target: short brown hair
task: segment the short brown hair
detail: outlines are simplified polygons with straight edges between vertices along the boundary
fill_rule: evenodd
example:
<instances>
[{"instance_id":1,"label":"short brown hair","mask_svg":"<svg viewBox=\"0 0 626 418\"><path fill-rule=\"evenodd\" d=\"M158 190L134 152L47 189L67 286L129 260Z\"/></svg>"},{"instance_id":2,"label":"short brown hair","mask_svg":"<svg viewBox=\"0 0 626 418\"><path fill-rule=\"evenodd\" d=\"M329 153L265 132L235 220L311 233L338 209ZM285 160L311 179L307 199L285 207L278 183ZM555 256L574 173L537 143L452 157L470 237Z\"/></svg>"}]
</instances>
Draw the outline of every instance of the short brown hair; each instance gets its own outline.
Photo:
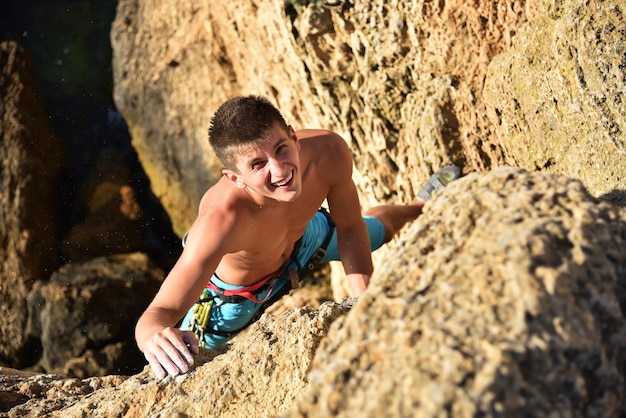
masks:
<instances>
[{"instance_id":1,"label":"short brown hair","mask_svg":"<svg viewBox=\"0 0 626 418\"><path fill-rule=\"evenodd\" d=\"M239 150L243 147L251 146L264 139L267 132L276 124L287 131L288 127L283 117L277 108L269 102L269 100L263 97L250 95L243 97L235 97L228 100L219 107L211 119L209 130L209 142L217 156L227 169L235 169L234 151Z\"/></svg>"}]
</instances>

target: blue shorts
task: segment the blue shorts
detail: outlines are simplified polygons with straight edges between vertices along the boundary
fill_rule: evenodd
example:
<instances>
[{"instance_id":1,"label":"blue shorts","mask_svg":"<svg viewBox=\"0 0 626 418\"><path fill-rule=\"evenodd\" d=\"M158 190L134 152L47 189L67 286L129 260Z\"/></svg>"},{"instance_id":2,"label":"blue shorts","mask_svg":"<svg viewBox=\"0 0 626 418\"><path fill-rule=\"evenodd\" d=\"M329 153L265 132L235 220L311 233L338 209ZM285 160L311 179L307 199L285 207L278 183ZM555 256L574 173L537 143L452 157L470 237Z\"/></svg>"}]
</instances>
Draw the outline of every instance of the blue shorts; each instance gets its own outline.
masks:
<instances>
[{"instance_id":1,"label":"blue shorts","mask_svg":"<svg viewBox=\"0 0 626 418\"><path fill-rule=\"evenodd\" d=\"M209 316L208 327L214 330L224 333L240 329L248 324L263 305L248 299L237 303L225 303L215 296ZM302 243L296 257L300 265L305 265L316 251L322 246L330 228L326 215L318 211L315 216L308 223L302 238ZM384 239L385 231L383 224L376 218L368 216L363 216L369 234L371 250L377 250L382 244ZM280 291L289 280L286 274L276 279L273 286L256 295L258 300L263 301ZM214 348L228 341L235 335L225 336L205 332L203 338L206 348ZM336 228L327 247L323 263L340 259L337 242ZM180 327L183 330L192 330L194 317L195 304L185 316ZM224 282L213 274L211 281L219 288L230 290L234 290L246 287L232 285ZM293 267L297 269L297 264L291 261L289 268Z\"/></svg>"}]
</instances>

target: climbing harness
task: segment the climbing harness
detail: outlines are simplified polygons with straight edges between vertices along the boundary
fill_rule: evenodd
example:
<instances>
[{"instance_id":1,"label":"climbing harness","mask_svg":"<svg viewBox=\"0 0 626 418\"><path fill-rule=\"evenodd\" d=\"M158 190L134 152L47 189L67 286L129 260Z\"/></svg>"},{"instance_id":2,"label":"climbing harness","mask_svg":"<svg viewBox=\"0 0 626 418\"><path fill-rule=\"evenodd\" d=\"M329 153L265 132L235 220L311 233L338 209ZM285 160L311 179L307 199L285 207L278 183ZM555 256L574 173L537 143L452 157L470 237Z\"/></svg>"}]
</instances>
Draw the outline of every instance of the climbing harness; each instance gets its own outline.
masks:
<instances>
[{"instance_id":1,"label":"climbing harness","mask_svg":"<svg viewBox=\"0 0 626 418\"><path fill-rule=\"evenodd\" d=\"M218 287L213 283L209 282L203 291L201 296L196 303L193 309L193 314L190 320L189 327L198 339L200 347L205 348L204 334L209 333L229 338L237 334L251 323L251 321L239 329L228 331L221 331L212 329L209 325L209 318L212 309L224 303L239 303L247 299L251 300L256 303L264 303L271 297L274 284L279 275L276 273L268 276L257 283L247 287L234 290L223 289ZM255 296L267 290L267 294L261 301ZM253 320L258 319L256 315Z\"/></svg>"},{"instance_id":2,"label":"climbing harness","mask_svg":"<svg viewBox=\"0 0 626 418\"><path fill-rule=\"evenodd\" d=\"M297 241L289 258L278 271L266 277L253 285L237 289L224 289L217 286L210 280L193 309L193 314L188 325L198 339L200 347L204 348L206 344L204 340L205 333L231 338L260 318L266 308L291 291L299 287L301 282L320 266L326 254L326 250L334 232L335 225L329 214L324 208L319 208L326 218L329 226L329 230L322 244L305 264L301 265L297 258L302 242L302 237ZM229 331L215 330L209 326L209 319L212 309L224 303L239 303L247 299L263 305L248 323L237 329ZM273 292L276 281L286 273L289 280L279 291ZM267 290L266 296L260 300L256 297ZM184 247L187 234L184 235L183 242ZM297 267L290 267L293 263Z\"/></svg>"},{"instance_id":3,"label":"climbing harness","mask_svg":"<svg viewBox=\"0 0 626 418\"><path fill-rule=\"evenodd\" d=\"M293 257L292 261L297 265L298 269L289 269L288 273L290 279L290 283L293 289L298 288L301 282L305 279L322 264L322 262L326 254L326 250L331 239L335 228L335 225L330 215L325 208L320 208L319 211L325 216L329 226L329 230L322 244L314 253L304 266L299 263L296 257ZM301 243L300 239L296 244L299 250Z\"/></svg>"}]
</instances>

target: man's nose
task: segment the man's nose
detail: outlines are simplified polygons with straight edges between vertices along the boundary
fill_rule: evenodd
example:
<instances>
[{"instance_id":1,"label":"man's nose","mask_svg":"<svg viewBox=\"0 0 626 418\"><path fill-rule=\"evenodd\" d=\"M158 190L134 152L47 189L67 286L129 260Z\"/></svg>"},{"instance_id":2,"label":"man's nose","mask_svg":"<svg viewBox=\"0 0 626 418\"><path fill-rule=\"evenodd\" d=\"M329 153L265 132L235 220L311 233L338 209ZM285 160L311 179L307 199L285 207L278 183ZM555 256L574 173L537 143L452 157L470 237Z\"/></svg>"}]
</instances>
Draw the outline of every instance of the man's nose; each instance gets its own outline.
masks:
<instances>
[{"instance_id":1,"label":"man's nose","mask_svg":"<svg viewBox=\"0 0 626 418\"><path fill-rule=\"evenodd\" d=\"M282 162L274 158L270 158L268 162L269 167L271 175L272 174L281 175L283 171L283 166Z\"/></svg>"}]
</instances>

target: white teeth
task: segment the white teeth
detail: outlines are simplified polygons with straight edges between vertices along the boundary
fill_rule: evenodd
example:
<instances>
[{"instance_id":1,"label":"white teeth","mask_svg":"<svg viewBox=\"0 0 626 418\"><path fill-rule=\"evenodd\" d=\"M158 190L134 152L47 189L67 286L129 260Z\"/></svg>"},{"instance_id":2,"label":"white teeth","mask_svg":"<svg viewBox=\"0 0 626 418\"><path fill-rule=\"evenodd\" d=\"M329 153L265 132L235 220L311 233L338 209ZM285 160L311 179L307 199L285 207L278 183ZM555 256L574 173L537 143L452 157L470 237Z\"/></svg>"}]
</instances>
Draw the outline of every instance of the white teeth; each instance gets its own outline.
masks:
<instances>
[{"instance_id":1,"label":"white teeth","mask_svg":"<svg viewBox=\"0 0 626 418\"><path fill-rule=\"evenodd\" d=\"M291 181L293 175L293 171L292 171L287 179L281 183L274 183L273 185L277 187L281 187L285 185Z\"/></svg>"}]
</instances>

